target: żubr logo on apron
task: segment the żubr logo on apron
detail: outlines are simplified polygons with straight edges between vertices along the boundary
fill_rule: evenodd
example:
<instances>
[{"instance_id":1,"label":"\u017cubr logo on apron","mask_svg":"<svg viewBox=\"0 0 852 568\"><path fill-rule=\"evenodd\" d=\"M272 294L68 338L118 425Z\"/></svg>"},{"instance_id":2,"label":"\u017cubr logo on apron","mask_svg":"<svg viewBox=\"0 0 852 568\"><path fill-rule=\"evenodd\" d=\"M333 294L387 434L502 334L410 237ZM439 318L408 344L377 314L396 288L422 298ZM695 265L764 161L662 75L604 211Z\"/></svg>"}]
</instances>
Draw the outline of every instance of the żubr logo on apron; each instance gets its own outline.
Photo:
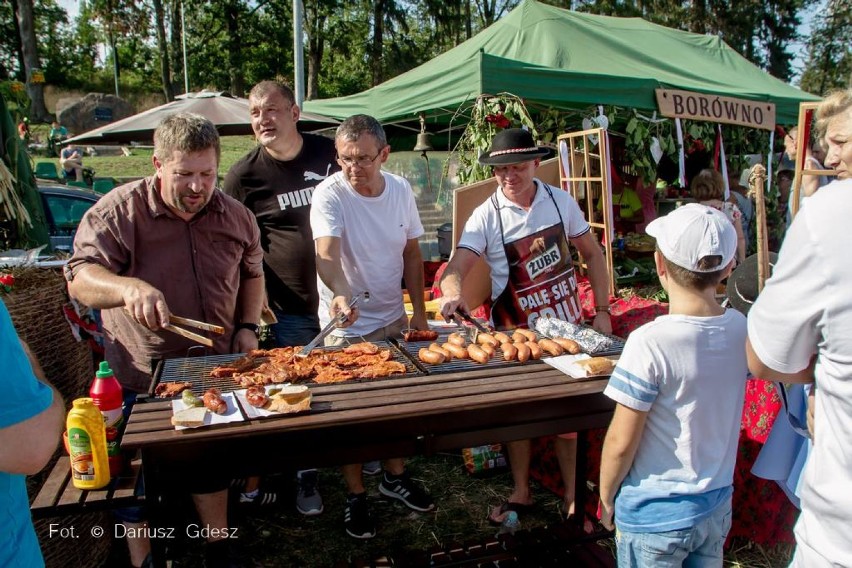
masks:
<instances>
[{"instance_id":1,"label":"\u017cubr logo on apron","mask_svg":"<svg viewBox=\"0 0 852 568\"><path fill-rule=\"evenodd\" d=\"M544 253L534 258L527 263L525 267L530 279L535 279L549 270L560 262L561 258L558 245L554 244L551 248Z\"/></svg>"}]
</instances>

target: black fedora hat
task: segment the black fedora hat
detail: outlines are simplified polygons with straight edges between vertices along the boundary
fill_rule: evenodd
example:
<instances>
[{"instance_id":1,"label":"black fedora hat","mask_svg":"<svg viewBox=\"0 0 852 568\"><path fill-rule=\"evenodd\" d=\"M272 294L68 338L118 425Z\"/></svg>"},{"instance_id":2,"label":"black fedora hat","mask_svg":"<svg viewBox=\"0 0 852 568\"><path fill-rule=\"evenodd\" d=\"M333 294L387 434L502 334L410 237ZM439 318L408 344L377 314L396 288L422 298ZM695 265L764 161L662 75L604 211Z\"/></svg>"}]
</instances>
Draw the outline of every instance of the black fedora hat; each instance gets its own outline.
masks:
<instances>
[{"instance_id":1,"label":"black fedora hat","mask_svg":"<svg viewBox=\"0 0 852 568\"><path fill-rule=\"evenodd\" d=\"M549 154L549 150L536 145L530 132L520 128L512 128L503 130L496 134L492 140L490 149L479 156L479 164L497 166L514 164L533 160Z\"/></svg>"},{"instance_id":2,"label":"black fedora hat","mask_svg":"<svg viewBox=\"0 0 852 568\"><path fill-rule=\"evenodd\" d=\"M742 313L747 315L758 295L758 269L757 254L753 254L745 259L742 263L738 265L729 277L726 288L727 296L731 306ZM770 269L774 268L777 261L777 253L770 251L769 256Z\"/></svg>"}]
</instances>

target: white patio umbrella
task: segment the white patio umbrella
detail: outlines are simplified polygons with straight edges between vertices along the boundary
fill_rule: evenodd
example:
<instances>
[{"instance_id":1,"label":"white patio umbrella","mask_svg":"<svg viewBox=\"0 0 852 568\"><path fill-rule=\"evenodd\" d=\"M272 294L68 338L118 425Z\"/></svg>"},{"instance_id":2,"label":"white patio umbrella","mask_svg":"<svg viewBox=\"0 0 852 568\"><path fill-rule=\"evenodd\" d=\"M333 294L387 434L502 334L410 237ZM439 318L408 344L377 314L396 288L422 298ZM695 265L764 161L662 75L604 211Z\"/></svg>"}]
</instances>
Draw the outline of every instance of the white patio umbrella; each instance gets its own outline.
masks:
<instances>
[{"instance_id":1,"label":"white patio umbrella","mask_svg":"<svg viewBox=\"0 0 852 568\"><path fill-rule=\"evenodd\" d=\"M220 135L251 135L252 131L250 123L248 99L234 96L226 92L215 92L204 91L179 96L176 100L78 135L63 142L85 143L89 144L108 143L152 142L154 129L166 116L181 112L192 112L200 114L208 118L216 125ZM306 131L319 130L336 126L341 122L332 118L302 111L298 125L299 129Z\"/></svg>"}]
</instances>

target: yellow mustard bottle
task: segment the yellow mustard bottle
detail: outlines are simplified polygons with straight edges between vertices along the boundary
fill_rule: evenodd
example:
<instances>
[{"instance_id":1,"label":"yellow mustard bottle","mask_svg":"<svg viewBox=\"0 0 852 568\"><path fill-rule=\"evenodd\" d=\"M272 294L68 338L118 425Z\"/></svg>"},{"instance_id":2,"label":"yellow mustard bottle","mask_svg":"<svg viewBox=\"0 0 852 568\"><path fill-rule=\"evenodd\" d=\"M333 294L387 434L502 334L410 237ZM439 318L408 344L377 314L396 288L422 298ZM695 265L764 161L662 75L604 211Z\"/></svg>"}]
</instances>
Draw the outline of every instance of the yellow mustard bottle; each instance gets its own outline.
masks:
<instances>
[{"instance_id":1,"label":"yellow mustard bottle","mask_svg":"<svg viewBox=\"0 0 852 568\"><path fill-rule=\"evenodd\" d=\"M110 482L109 462L107 452L106 435L103 417L100 411L94 404L92 398L80 398L74 400L72 409L68 413L66 424L69 446L70 460L73 484L76 488L88 490L103 488Z\"/></svg>"}]
</instances>

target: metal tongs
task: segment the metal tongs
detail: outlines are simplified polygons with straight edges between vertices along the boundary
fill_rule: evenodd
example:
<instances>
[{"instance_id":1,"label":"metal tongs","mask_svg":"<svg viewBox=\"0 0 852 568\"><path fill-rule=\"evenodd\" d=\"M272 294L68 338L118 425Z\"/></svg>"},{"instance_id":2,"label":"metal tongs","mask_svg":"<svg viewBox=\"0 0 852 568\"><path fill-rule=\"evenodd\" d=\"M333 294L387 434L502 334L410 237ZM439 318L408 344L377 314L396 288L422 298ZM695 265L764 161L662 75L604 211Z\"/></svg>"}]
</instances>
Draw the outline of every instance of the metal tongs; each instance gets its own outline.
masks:
<instances>
[{"instance_id":1,"label":"metal tongs","mask_svg":"<svg viewBox=\"0 0 852 568\"><path fill-rule=\"evenodd\" d=\"M169 324L162 328L166 330L177 334L209 347L213 347L213 340L206 337L179 327L175 324L183 325L211 332L220 335L225 333L224 327L178 316L169 315Z\"/></svg>"},{"instance_id":2,"label":"metal tongs","mask_svg":"<svg viewBox=\"0 0 852 568\"><path fill-rule=\"evenodd\" d=\"M472 325L475 330L474 332L472 329L468 336L474 341L476 340L476 335L479 333L491 333L488 329L481 324L469 314L465 312L459 307L457 307L454 313L466 322Z\"/></svg>"},{"instance_id":3,"label":"metal tongs","mask_svg":"<svg viewBox=\"0 0 852 568\"><path fill-rule=\"evenodd\" d=\"M342 312L324 326L318 335L300 351L296 353L296 357L306 357L316 347L336 328L346 321L347 315ZM370 296L369 292L366 291L353 296L348 305L350 310L356 306L362 297L365 303L369 302Z\"/></svg>"}]
</instances>

